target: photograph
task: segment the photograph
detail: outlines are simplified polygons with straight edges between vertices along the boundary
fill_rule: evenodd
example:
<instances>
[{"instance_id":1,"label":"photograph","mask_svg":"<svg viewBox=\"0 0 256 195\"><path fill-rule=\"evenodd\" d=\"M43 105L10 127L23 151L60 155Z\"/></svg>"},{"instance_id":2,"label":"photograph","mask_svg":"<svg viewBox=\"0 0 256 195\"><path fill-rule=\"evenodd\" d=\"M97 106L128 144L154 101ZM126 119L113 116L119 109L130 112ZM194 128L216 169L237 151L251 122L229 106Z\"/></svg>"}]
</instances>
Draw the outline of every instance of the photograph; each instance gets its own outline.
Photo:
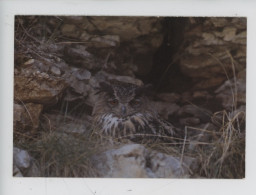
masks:
<instances>
[{"instance_id":1,"label":"photograph","mask_svg":"<svg viewBox=\"0 0 256 195\"><path fill-rule=\"evenodd\" d=\"M67 15L27 15L15 14L14 19L14 40L13 79L13 94L13 177L68 178L164 178L245 179L246 116L247 17L237 16L228 17L220 16L155 16Z\"/></svg>"}]
</instances>

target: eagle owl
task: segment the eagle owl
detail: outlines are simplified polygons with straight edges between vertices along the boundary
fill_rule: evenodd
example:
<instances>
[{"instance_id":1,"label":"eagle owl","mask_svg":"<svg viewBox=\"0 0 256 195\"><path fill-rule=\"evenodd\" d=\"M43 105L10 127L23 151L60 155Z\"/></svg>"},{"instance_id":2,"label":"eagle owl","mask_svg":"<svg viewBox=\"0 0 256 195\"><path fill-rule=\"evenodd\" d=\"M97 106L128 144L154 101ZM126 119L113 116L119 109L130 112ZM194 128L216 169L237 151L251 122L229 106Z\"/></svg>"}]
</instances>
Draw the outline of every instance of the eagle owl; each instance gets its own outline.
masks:
<instances>
[{"instance_id":1,"label":"eagle owl","mask_svg":"<svg viewBox=\"0 0 256 195\"><path fill-rule=\"evenodd\" d=\"M165 136L163 135L173 136L174 132L174 127L169 123L160 119L156 111L148 99L149 85L139 86L133 84L116 81L112 81L111 83L101 82L97 90L98 98L93 110L93 115L94 123L102 134L119 138L122 137L126 137L135 138L136 136L151 135L156 137L159 136Z\"/></svg>"}]
</instances>

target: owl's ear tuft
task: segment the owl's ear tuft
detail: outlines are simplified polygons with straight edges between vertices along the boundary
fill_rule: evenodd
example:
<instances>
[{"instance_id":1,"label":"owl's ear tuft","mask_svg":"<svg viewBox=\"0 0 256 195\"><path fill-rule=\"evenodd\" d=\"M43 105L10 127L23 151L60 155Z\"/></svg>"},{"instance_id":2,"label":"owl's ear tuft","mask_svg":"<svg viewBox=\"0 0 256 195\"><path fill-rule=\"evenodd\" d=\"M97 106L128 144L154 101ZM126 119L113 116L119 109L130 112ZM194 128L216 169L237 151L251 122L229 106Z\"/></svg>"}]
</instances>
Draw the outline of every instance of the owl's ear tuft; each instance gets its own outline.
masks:
<instances>
[{"instance_id":1,"label":"owl's ear tuft","mask_svg":"<svg viewBox=\"0 0 256 195\"><path fill-rule=\"evenodd\" d=\"M102 92L105 92L111 95L115 94L114 93L114 91L112 87L112 86L105 82L100 82L99 85L99 87L95 89L98 91L94 94L98 94Z\"/></svg>"},{"instance_id":2,"label":"owl's ear tuft","mask_svg":"<svg viewBox=\"0 0 256 195\"><path fill-rule=\"evenodd\" d=\"M148 85L145 85L136 89L135 91L135 95L137 96L141 96L146 95L147 96L148 95L152 95L152 90L153 86L150 84L146 84Z\"/></svg>"}]
</instances>

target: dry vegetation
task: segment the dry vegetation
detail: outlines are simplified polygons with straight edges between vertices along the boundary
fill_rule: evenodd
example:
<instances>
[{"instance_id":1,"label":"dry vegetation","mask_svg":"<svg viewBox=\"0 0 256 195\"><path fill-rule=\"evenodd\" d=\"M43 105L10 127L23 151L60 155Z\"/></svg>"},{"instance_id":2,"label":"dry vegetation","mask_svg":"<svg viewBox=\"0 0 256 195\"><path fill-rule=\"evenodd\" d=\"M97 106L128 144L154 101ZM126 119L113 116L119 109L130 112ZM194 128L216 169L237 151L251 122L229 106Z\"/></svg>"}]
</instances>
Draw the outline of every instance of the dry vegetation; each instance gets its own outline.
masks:
<instances>
[{"instance_id":1,"label":"dry vegetation","mask_svg":"<svg viewBox=\"0 0 256 195\"><path fill-rule=\"evenodd\" d=\"M178 143L168 142L167 140L172 138L165 139L165 142L143 143L149 148L172 155L179 155L182 161L183 155L197 158L200 162L198 172L194 172L194 177L219 178L245 178L245 112L229 113L223 111L214 114L211 119L220 126L217 132L210 130L191 127L186 127L186 131L192 131L195 135L193 138L187 137L178 141ZM44 131L36 138L28 139L22 143L14 143L14 145L27 150L35 160L36 164L40 169L40 174L37 176L50 177L98 177L97 171L93 166L91 159L94 156L107 149L105 144L110 139L97 134L92 131L88 134L80 135L58 133L58 130L52 131ZM118 145L122 139L111 139L113 144ZM209 141L205 142L201 141L202 135L207 136Z\"/></svg>"}]
</instances>

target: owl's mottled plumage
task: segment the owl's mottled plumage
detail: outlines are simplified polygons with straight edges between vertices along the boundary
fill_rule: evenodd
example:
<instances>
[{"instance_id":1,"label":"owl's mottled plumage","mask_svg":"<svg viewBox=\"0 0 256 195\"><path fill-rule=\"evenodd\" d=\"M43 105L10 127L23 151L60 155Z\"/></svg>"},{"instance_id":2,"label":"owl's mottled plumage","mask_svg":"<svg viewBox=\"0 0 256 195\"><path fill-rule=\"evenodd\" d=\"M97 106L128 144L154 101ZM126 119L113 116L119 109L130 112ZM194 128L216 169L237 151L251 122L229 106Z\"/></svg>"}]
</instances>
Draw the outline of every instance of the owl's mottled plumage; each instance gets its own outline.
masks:
<instances>
[{"instance_id":1,"label":"owl's mottled plumage","mask_svg":"<svg viewBox=\"0 0 256 195\"><path fill-rule=\"evenodd\" d=\"M99 127L100 132L105 135L116 137L124 137L128 136L133 137L137 135L143 136L143 135L165 135L172 136L174 133L174 128L171 124L164 121L160 119L157 113L148 99L147 96L149 89L148 85L143 86L139 86L132 84L119 82L115 81L110 84L106 83L100 83L100 87L98 89L98 100L94 106L93 115L94 120L95 124Z\"/></svg>"}]
</instances>

